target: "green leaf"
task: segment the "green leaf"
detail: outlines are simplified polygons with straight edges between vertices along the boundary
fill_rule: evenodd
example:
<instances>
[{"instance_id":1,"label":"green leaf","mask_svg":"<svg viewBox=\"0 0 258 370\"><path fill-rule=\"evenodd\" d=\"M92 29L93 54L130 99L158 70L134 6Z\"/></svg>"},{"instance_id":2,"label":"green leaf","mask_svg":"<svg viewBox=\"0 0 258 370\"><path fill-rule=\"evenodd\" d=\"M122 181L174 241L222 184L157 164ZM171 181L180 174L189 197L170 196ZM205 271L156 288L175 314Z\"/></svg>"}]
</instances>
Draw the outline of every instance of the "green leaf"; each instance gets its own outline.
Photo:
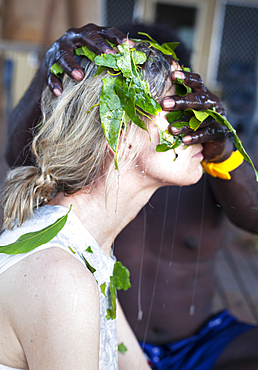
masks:
<instances>
[{"instance_id":1,"label":"green leaf","mask_svg":"<svg viewBox=\"0 0 258 370\"><path fill-rule=\"evenodd\" d=\"M138 34L146 36L149 40L138 40L141 42L147 42L153 47L159 50L164 54L167 55L171 55L173 56L175 60L179 60L178 59L174 51L169 45L174 43L165 43L161 45L156 41L149 35L147 33L139 32L138 33Z\"/></svg>"},{"instance_id":2,"label":"green leaf","mask_svg":"<svg viewBox=\"0 0 258 370\"><path fill-rule=\"evenodd\" d=\"M118 346L118 352L122 353L123 354L127 351L127 347L122 343L121 342Z\"/></svg>"},{"instance_id":3,"label":"green leaf","mask_svg":"<svg viewBox=\"0 0 258 370\"><path fill-rule=\"evenodd\" d=\"M113 69L118 72L117 59L119 55L120 54L101 54L103 55L98 55L94 60L96 64L102 66Z\"/></svg>"},{"instance_id":4,"label":"green leaf","mask_svg":"<svg viewBox=\"0 0 258 370\"><path fill-rule=\"evenodd\" d=\"M123 266L121 262L117 261L114 266L113 273L114 282L114 286L119 290L123 289L123 290L127 291L126 290L131 287L130 280L130 273L128 269L124 266Z\"/></svg>"},{"instance_id":5,"label":"green leaf","mask_svg":"<svg viewBox=\"0 0 258 370\"><path fill-rule=\"evenodd\" d=\"M144 52L133 50L132 53L135 64L138 65L144 64L146 62L147 58L146 54Z\"/></svg>"},{"instance_id":6,"label":"green leaf","mask_svg":"<svg viewBox=\"0 0 258 370\"><path fill-rule=\"evenodd\" d=\"M122 127L124 112L122 108L120 100L117 95L115 91L114 87L116 80L115 78L102 78L103 84L101 93L100 98L100 114L102 126L105 136L111 148L115 154L115 164L117 169L117 154L119 138Z\"/></svg>"},{"instance_id":7,"label":"green leaf","mask_svg":"<svg viewBox=\"0 0 258 370\"><path fill-rule=\"evenodd\" d=\"M190 118L189 124L190 128L196 131L200 125L201 123L201 121L200 121L194 116Z\"/></svg>"},{"instance_id":8,"label":"green leaf","mask_svg":"<svg viewBox=\"0 0 258 370\"><path fill-rule=\"evenodd\" d=\"M106 287L107 285L105 281L104 283L100 285L100 287L102 294L106 297L107 297L105 291L106 291Z\"/></svg>"},{"instance_id":9,"label":"green leaf","mask_svg":"<svg viewBox=\"0 0 258 370\"><path fill-rule=\"evenodd\" d=\"M128 86L127 82L126 81L122 76L118 76L115 83L115 90L120 100L121 105L123 110L125 111L128 116L132 121L134 123L141 128L148 132L147 128L144 122L139 117L136 113L135 108L135 97L136 93L134 89Z\"/></svg>"},{"instance_id":10,"label":"green leaf","mask_svg":"<svg viewBox=\"0 0 258 370\"><path fill-rule=\"evenodd\" d=\"M183 71L190 72L191 72L191 69L189 67L185 67L182 65L181 64L181 68Z\"/></svg>"},{"instance_id":11,"label":"green leaf","mask_svg":"<svg viewBox=\"0 0 258 370\"><path fill-rule=\"evenodd\" d=\"M166 42L168 43L163 43L161 46L166 49L172 52L173 52L180 43L181 42Z\"/></svg>"},{"instance_id":12,"label":"green leaf","mask_svg":"<svg viewBox=\"0 0 258 370\"><path fill-rule=\"evenodd\" d=\"M118 49L120 53L120 57L118 58L117 59L117 65L119 69L122 73L125 78L130 78L132 77L132 73L131 56L130 57L131 54L130 49L128 43L124 43L120 45L118 45Z\"/></svg>"},{"instance_id":13,"label":"green leaf","mask_svg":"<svg viewBox=\"0 0 258 370\"><path fill-rule=\"evenodd\" d=\"M83 254L82 255L84 260L87 268L89 269L92 274L95 274L93 273L97 270L91 265L90 264L87 260Z\"/></svg>"},{"instance_id":14,"label":"green leaf","mask_svg":"<svg viewBox=\"0 0 258 370\"><path fill-rule=\"evenodd\" d=\"M218 113L211 109L209 109L205 111L211 115L214 119L222 125L228 128L230 132L232 132L234 136L234 140L235 144L236 147L243 156L246 161L250 163L254 170L256 176L256 180L258 183L258 173L255 167L253 162L247 153L245 149L242 144L242 143L237 134L236 131L228 121L222 116Z\"/></svg>"},{"instance_id":15,"label":"green leaf","mask_svg":"<svg viewBox=\"0 0 258 370\"><path fill-rule=\"evenodd\" d=\"M173 122L172 126L176 128L181 129L185 126L187 127L188 126L188 122L184 121L176 121L178 122Z\"/></svg>"},{"instance_id":16,"label":"green leaf","mask_svg":"<svg viewBox=\"0 0 258 370\"><path fill-rule=\"evenodd\" d=\"M97 54L96 54L89 49L85 46L84 46L80 48L78 48L75 50L75 54L79 56L83 55L87 57L92 61L96 58Z\"/></svg>"},{"instance_id":17,"label":"green leaf","mask_svg":"<svg viewBox=\"0 0 258 370\"><path fill-rule=\"evenodd\" d=\"M114 284L114 280L113 276L110 276L110 306L112 307L107 309L107 313L106 317L108 320L111 319L113 319L112 320L116 318L116 289Z\"/></svg>"},{"instance_id":18,"label":"green leaf","mask_svg":"<svg viewBox=\"0 0 258 370\"><path fill-rule=\"evenodd\" d=\"M113 43L106 39L104 40L107 41L110 45L111 47L115 47L117 45Z\"/></svg>"},{"instance_id":19,"label":"green leaf","mask_svg":"<svg viewBox=\"0 0 258 370\"><path fill-rule=\"evenodd\" d=\"M76 254L76 252L71 248L73 247L69 246L67 247L73 252L71 253Z\"/></svg>"},{"instance_id":20,"label":"green leaf","mask_svg":"<svg viewBox=\"0 0 258 370\"><path fill-rule=\"evenodd\" d=\"M182 79L177 78L175 83L176 83L176 94L182 97L187 95L187 94L192 92L192 90L189 86L185 85L184 80Z\"/></svg>"},{"instance_id":21,"label":"green leaf","mask_svg":"<svg viewBox=\"0 0 258 370\"><path fill-rule=\"evenodd\" d=\"M164 133L163 131L159 129L160 141L160 145L159 143L156 147L156 151L159 152L163 152L168 151L168 150L177 148L181 143L181 136L176 136L172 135L167 129Z\"/></svg>"},{"instance_id":22,"label":"green leaf","mask_svg":"<svg viewBox=\"0 0 258 370\"><path fill-rule=\"evenodd\" d=\"M130 277L130 273L128 269L119 262L116 262L114 266L113 272L113 276L110 276L110 308L107 309L107 313L106 318L109 319L115 319L116 317L116 289L120 290L122 289L126 290L131 287L130 280L129 275Z\"/></svg>"},{"instance_id":23,"label":"green leaf","mask_svg":"<svg viewBox=\"0 0 258 370\"><path fill-rule=\"evenodd\" d=\"M169 112L166 116L167 119L170 124L174 122L182 119L185 118L185 112L183 111L173 111Z\"/></svg>"},{"instance_id":24,"label":"green leaf","mask_svg":"<svg viewBox=\"0 0 258 370\"><path fill-rule=\"evenodd\" d=\"M97 69L97 70L94 76L95 77L102 73L102 72L107 68L103 66L99 66Z\"/></svg>"},{"instance_id":25,"label":"green leaf","mask_svg":"<svg viewBox=\"0 0 258 370\"><path fill-rule=\"evenodd\" d=\"M196 119L200 121L201 123L206 119L209 117L210 113L207 111L209 110L199 111L191 109L187 109L186 112L191 112L195 115Z\"/></svg>"},{"instance_id":26,"label":"green leaf","mask_svg":"<svg viewBox=\"0 0 258 370\"><path fill-rule=\"evenodd\" d=\"M63 73L63 68L61 67L59 63L54 63L51 68L50 71L50 72L58 77L60 77Z\"/></svg>"},{"instance_id":27,"label":"green leaf","mask_svg":"<svg viewBox=\"0 0 258 370\"><path fill-rule=\"evenodd\" d=\"M0 253L11 254L17 254L26 253L42 245L47 243L55 237L64 226L67 220L67 218L72 206L71 205L68 212L54 223L41 230L35 232L27 233L21 236L13 243L4 246L0 246Z\"/></svg>"},{"instance_id":28,"label":"green leaf","mask_svg":"<svg viewBox=\"0 0 258 370\"><path fill-rule=\"evenodd\" d=\"M152 98L146 91L133 84L132 83L132 88L136 87L135 88L136 95L135 96L135 105L142 109L145 112L152 115L158 115L159 111L160 113L162 109L159 103Z\"/></svg>"},{"instance_id":29,"label":"green leaf","mask_svg":"<svg viewBox=\"0 0 258 370\"><path fill-rule=\"evenodd\" d=\"M193 115L190 120L189 127L192 128L196 130L203 121L210 116L212 117L219 123L228 129L229 131L233 133L234 137L235 146L243 156L245 160L251 164L254 170L256 176L256 180L258 183L258 172L255 167L254 164L243 146L241 141L238 136L235 129L232 126L226 119L213 109L209 109L202 111L198 111L191 109L187 109L184 114L191 114Z\"/></svg>"},{"instance_id":30,"label":"green leaf","mask_svg":"<svg viewBox=\"0 0 258 370\"><path fill-rule=\"evenodd\" d=\"M91 246L88 246L88 247L85 251L89 253L93 253Z\"/></svg>"}]
</instances>

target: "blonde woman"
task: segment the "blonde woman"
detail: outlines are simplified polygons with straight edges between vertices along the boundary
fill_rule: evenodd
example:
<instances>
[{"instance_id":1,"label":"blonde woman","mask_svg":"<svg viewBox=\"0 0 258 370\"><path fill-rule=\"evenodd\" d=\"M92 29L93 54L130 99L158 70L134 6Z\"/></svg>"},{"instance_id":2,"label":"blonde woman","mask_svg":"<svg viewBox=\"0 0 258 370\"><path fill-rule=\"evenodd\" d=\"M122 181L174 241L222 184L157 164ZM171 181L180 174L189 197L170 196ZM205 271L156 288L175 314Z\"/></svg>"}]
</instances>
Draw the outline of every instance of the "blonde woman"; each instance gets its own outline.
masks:
<instances>
[{"instance_id":1,"label":"blonde woman","mask_svg":"<svg viewBox=\"0 0 258 370\"><path fill-rule=\"evenodd\" d=\"M157 126L164 131L168 126L164 110L155 118L156 126L150 119L146 122L152 141L145 131L133 124L120 136L117 171L114 165L114 153L108 145L101 126L98 106L103 74L95 77L96 65L83 56L80 62L85 74L82 82L75 82L68 77L63 80L63 94L57 98L47 90L43 93L42 104L43 119L38 133L33 142L35 165L15 169L10 172L7 179L4 200L4 231L0 240L1 245L10 244L26 233L43 229L67 213L72 204L66 225L51 241L26 254L10 255L0 254L0 322L1 326L0 369L77 369L117 369L119 364L119 369L149 369L140 348L119 307L117 311L117 319L107 319L107 310L110 305L110 279L115 261L112 255L112 244L115 237L137 214L157 189L166 185L187 185L197 182L202 176L202 145L191 146L185 149L182 145L176 149L177 159L173 150L162 153L156 152L156 146L159 142L159 133ZM174 93L171 77L171 70L178 69L178 63L167 59L161 52L141 44L138 48L147 54L147 61L142 67L145 77L149 82L152 97L158 101L163 97ZM117 355L117 346L121 342L127 347L126 353ZM85 265L85 261L95 269L94 275ZM104 292L99 288L105 286Z\"/></svg>"}]
</instances>

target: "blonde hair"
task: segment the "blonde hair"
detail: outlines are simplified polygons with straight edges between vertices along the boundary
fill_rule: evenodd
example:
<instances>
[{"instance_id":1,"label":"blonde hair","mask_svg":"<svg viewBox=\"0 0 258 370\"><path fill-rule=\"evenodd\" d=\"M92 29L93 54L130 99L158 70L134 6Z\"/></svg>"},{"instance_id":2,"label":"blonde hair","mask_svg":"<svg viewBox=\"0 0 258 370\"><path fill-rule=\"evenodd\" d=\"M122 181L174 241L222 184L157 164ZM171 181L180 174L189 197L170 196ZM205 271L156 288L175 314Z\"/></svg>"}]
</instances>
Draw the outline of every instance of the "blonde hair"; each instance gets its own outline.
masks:
<instances>
[{"instance_id":1,"label":"blonde hair","mask_svg":"<svg viewBox=\"0 0 258 370\"><path fill-rule=\"evenodd\" d=\"M86 187L90 188L100 176L105 175L110 186L114 177L115 170L113 162L106 174L103 173L108 151L108 146L101 126L98 103L102 85L102 78L106 76L106 71L95 77L96 65L85 57L81 57L78 61L86 73L82 82L76 82L65 75L63 82L63 93L57 99L46 87L42 96L42 121L38 128L38 132L32 143L32 152L35 158L35 165L17 168L10 171L5 181L5 191L2 202L4 206L4 221L3 228L12 228L15 224L19 226L32 215L35 208L44 205L58 193L62 191L68 195ZM148 59L142 67L141 71L143 78L148 80L151 94L154 99L159 100L164 92L165 83L170 73L171 62L159 51L149 47L145 44L139 44L136 48L146 53ZM128 131L122 133L118 155L119 171L124 170L135 159L147 137L145 131L139 128L134 124L130 124ZM129 147L129 142L133 143L133 151Z\"/></svg>"}]
</instances>

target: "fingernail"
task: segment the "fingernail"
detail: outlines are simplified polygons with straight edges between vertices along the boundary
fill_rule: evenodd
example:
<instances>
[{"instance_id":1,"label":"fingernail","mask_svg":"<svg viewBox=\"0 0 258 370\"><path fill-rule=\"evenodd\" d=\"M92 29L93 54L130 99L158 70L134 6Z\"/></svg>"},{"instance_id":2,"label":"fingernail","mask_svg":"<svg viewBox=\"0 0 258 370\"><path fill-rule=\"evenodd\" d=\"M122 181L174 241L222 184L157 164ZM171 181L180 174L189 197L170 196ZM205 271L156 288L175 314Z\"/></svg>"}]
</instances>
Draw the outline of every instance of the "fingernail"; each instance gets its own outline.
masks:
<instances>
[{"instance_id":1,"label":"fingernail","mask_svg":"<svg viewBox=\"0 0 258 370\"><path fill-rule=\"evenodd\" d=\"M124 43L128 41L128 44L129 48L135 47L134 46L134 42L132 40L125 38L122 40L122 43Z\"/></svg>"},{"instance_id":2,"label":"fingernail","mask_svg":"<svg viewBox=\"0 0 258 370\"><path fill-rule=\"evenodd\" d=\"M104 52L104 54L116 54L116 53L113 49L107 48Z\"/></svg>"},{"instance_id":3,"label":"fingernail","mask_svg":"<svg viewBox=\"0 0 258 370\"><path fill-rule=\"evenodd\" d=\"M72 77L76 80L78 81L82 80L83 76L82 72L78 71L80 70L74 69L71 73Z\"/></svg>"},{"instance_id":4,"label":"fingernail","mask_svg":"<svg viewBox=\"0 0 258 370\"><path fill-rule=\"evenodd\" d=\"M163 107L167 109L170 109L174 107L175 105L175 101L173 99L169 98L165 99L163 101Z\"/></svg>"},{"instance_id":5,"label":"fingernail","mask_svg":"<svg viewBox=\"0 0 258 370\"><path fill-rule=\"evenodd\" d=\"M185 136L182 140L184 144L189 145L190 144L192 140L191 136L187 135L188 136Z\"/></svg>"},{"instance_id":6,"label":"fingernail","mask_svg":"<svg viewBox=\"0 0 258 370\"><path fill-rule=\"evenodd\" d=\"M181 79L185 79L185 76L183 72L179 71L175 71L174 74L175 77Z\"/></svg>"},{"instance_id":7,"label":"fingernail","mask_svg":"<svg viewBox=\"0 0 258 370\"><path fill-rule=\"evenodd\" d=\"M62 94L61 90L57 89L59 88L54 88L53 91L54 94L58 97Z\"/></svg>"},{"instance_id":8,"label":"fingernail","mask_svg":"<svg viewBox=\"0 0 258 370\"><path fill-rule=\"evenodd\" d=\"M178 134L180 131L181 133L181 129L179 129L175 127L171 126L170 129L171 133L174 134Z\"/></svg>"}]
</instances>

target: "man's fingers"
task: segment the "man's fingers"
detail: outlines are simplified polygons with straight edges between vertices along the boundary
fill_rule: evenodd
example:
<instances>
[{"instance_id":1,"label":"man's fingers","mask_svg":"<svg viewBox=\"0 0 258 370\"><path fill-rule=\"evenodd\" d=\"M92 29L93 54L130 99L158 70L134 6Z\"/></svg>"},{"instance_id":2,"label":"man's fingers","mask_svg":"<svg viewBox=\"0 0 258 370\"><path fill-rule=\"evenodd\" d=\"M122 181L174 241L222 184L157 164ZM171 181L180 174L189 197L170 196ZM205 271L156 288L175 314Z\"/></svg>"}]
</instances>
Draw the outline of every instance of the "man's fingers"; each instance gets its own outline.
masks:
<instances>
[{"instance_id":1,"label":"man's fingers","mask_svg":"<svg viewBox=\"0 0 258 370\"><path fill-rule=\"evenodd\" d=\"M127 38L129 42L129 47L133 47L134 46L134 42L127 37L127 35L120 31L115 28L104 27L102 32L101 34L111 42L116 44L118 45L123 43L127 41Z\"/></svg>"},{"instance_id":2,"label":"man's fingers","mask_svg":"<svg viewBox=\"0 0 258 370\"><path fill-rule=\"evenodd\" d=\"M209 126L206 127L198 130L187 134L188 135L184 136L182 140L184 144L189 145L191 145L201 143L206 143L211 141L216 142L214 141L219 142L225 140L226 136L225 130L224 129L220 129Z\"/></svg>"},{"instance_id":3,"label":"man's fingers","mask_svg":"<svg viewBox=\"0 0 258 370\"><path fill-rule=\"evenodd\" d=\"M60 65L65 73L71 78L76 79L74 80L80 81L82 80L84 76L84 72L83 70L76 62L73 55L73 51L69 50L70 49L66 50L64 49L61 53L60 51L61 56L60 57L57 61Z\"/></svg>"},{"instance_id":4,"label":"man's fingers","mask_svg":"<svg viewBox=\"0 0 258 370\"><path fill-rule=\"evenodd\" d=\"M58 63L62 68L65 74L77 81L83 80L84 75L84 71L77 63L74 54L77 47L87 46L92 51L97 54L105 54L110 53L115 54L116 52L109 43L108 41L116 45L121 44L127 40L127 36L122 32L114 28L106 27L100 27L93 24L89 24L80 28L71 28L59 39L52 45L46 54L45 61L48 73L48 85L51 91L55 93L58 97L62 92L62 84L60 80L50 72L51 68L54 63ZM130 40L128 40L130 48L135 44Z\"/></svg>"},{"instance_id":5,"label":"man's fingers","mask_svg":"<svg viewBox=\"0 0 258 370\"><path fill-rule=\"evenodd\" d=\"M185 80L184 81L185 85L189 86L190 87L196 92L205 92L208 90L207 89L203 82L202 78L198 74L190 72L182 71L173 71L171 75L173 81L176 81L177 78Z\"/></svg>"},{"instance_id":6,"label":"man's fingers","mask_svg":"<svg viewBox=\"0 0 258 370\"><path fill-rule=\"evenodd\" d=\"M76 45L80 46L87 45L91 50L97 54L115 53L115 52L111 45L107 41L107 40L116 45L121 44L127 40L127 35L113 27L100 27L93 24L90 24L85 26L80 29L70 29L71 36L77 35ZM135 44L130 40L129 43L130 48Z\"/></svg>"},{"instance_id":7,"label":"man's fingers","mask_svg":"<svg viewBox=\"0 0 258 370\"><path fill-rule=\"evenodd\" d=\"M51 92L52 91L56 96L60 96L63 90L61 82L58 78L58 77L50 73L48 77L48 86Z\"/></svg>"},{"instance_id":8,"label":"man's fingers","mask_svg":"<svg viewBox=\"0 0 258 370\"><path fill-rule=\"evenodd\" d=\"M198 92L194 92L196 93L190 93L183 97L181 97L176 95L172 97L164 97L161 101L160 103L163 110L167 111L176 110L185 110L189 108L197 110L203 110L211 108L216 104L216 101L214 100L208 95L204 93Z\"/></svg>"}]
</instances>

